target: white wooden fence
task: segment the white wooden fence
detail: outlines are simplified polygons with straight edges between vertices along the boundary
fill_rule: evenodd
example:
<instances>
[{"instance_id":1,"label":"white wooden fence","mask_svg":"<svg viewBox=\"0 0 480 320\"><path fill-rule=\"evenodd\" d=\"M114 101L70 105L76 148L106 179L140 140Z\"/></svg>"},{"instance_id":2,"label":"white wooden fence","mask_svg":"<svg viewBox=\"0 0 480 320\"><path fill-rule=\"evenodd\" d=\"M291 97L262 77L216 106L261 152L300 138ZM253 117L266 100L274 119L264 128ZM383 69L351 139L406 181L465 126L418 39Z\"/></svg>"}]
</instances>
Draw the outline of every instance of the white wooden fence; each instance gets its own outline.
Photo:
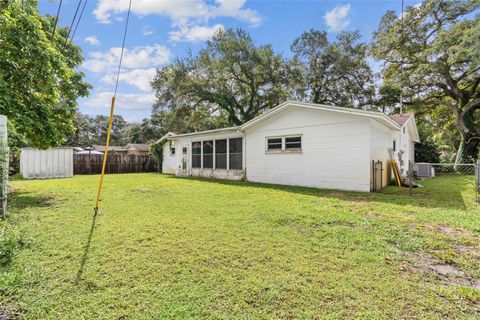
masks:
<instances>
[{"instance_id":1,"label":"white wooden fence","mask_svg":"<svg viewBox=\"0 0 480 320\"><path fill-rule=\"evenodd\" d=\"M46 150L41 150L33 148L25 148L21 150L20 159L20 171L23 178L29 179L62 178L73 177L73 148L53 148Z\"/></svg>"}]
</instances>

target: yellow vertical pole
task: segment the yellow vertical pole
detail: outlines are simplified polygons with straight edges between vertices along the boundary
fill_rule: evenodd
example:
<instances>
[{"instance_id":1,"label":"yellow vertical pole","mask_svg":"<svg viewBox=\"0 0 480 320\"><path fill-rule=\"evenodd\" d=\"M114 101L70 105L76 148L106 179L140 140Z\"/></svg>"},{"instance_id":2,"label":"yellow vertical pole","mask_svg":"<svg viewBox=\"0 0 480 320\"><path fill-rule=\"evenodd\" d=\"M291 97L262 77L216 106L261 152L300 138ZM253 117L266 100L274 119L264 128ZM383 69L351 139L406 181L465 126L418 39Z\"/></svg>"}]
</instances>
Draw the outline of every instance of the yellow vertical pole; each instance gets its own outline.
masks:
<instances>
[{"instance_id":1,"label":"yellow vertical pole","mask_svg":"<svg viewBox=\"0 0 480 320\"><path fill-rule=\"evenodd\" d=\"M97 214L99 206L100 197L103 181L108 154L108 150L112 125L113 119L114 110L115 102L115 96L112 96L110 113L108 126L107 133L106 144L101 173L97 196L96 200L96 204L94 209L94 213Z\"/></svg>"}]
</instances>

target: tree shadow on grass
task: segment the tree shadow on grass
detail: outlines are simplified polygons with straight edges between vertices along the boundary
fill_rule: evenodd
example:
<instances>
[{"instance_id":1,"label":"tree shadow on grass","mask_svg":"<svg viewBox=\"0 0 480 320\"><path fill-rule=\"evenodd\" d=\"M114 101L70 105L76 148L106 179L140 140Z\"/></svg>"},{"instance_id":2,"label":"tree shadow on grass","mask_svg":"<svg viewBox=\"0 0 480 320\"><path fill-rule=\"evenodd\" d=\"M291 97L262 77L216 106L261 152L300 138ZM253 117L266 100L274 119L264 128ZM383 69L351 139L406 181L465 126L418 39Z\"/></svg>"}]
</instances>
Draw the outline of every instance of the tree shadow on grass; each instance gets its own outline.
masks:
<instances>
[{"instance_id":1,"label":"tree shadow on grass","mask_svg":"<svg viewBox=\"0 0 480 320\"><path fill-rule=\"evenodd\" d=\"M447 208L461 210L465 210L475 207L474 177L459 176L439 177L421 183L425 187L412 189L412 195L410 195L408 188L390 186L385 188L379 192L354 192L293 186L268 184L252 182L247 182L204 178L198 177L179 177L171 175L166 175L167 178L177 179L194 180L215 184L263 189L277 190L305 195L337 199L356 202L380 202L395 205L409 205L430 208Z\"/></svg>"},{"instance_id":2,"label":"tree shadow on grass","mask_svg":"<svg viewBox=\"0 0 480 320\"><path fill-rule=\"evenodd\" d=\"M94 214L92 218L92 222L91 225L87 239L87 241L84 247L84 250L80 264L79 270L78 270L75 281L75 285L78 285L82 279L82 278L86 264L87 263L94 231L95 229L96 221L98 214Z\"/></svg>"},{"instance_id":3,"label":"tree shadow on grass","mask_svg":"<svg viewBox=\"0 0 480 320\"><path fill-rule=\"evenodd\" d=\"M51 196L42 195L38 195L26 192L14 192L9 195L8 200L8 209L15 210L20 210L28 208L35 208L48 207L52 206L54 202L54 198Z\"/></svg>"}]
</instances>

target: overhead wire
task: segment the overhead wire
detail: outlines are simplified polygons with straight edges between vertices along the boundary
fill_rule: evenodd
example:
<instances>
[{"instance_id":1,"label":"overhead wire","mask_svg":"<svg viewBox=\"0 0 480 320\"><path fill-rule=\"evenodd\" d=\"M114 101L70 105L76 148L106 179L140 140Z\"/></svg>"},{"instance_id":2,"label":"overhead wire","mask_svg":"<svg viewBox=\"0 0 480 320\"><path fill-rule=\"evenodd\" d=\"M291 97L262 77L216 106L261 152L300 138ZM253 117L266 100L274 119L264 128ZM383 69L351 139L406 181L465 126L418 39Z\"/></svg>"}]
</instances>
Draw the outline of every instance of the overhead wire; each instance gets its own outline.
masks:
<instances>
[{"instance_id":1,"label":"overhead wire","mask_svg":"<svg viewBox=\"0 0 480 320\"><path fill-rule=\"evenodd\" d=\"M68 41L68 39L69 37L74 24L75 23L78 12L83 0L79 0L76 10L71 23L66 37L65 39L64 46L65 47Z\"/></svg>"},{"instance_id":2,"label":"overhead wire","mask_svg":"<svg viewBox=\"0 0 480 320\"><path fill-rule=\"evenodd\" d=\"M55 34L56 29L58 22L60 11L62 6L63 0L60 0L59 6L58 7L56 16L54 26L52 33L52 40Z\"/></svg>"},{"instance_id":3,"label":"overhead wire","mask_svg":"<svg viewBox=\"0 0 480 320\"><path fill-rule=\"evenodd\" d=\"M71 36L70 41L73 41L73 39L76 33L78 27L83 15L86 5L88 0L84 0L86 1L84 3L78 19L75 27L74 30L73 34Z\"/></svg>"},{"instance_id":4,"label":"overhead wire","mask_svg":"<svg viewBox=\"0 0 480 320\"><path fill-rule=\"evenodd\" d=\"M122 46L120 56L118 67L116 80L115 87L113 95L111 99L111 106L106 140L105 151L103 160L102 167L96 200L94 211L94 215L97 215L99 207L100 198L103 182L108 154L108 150L113 119L115 104L115 102L118 86L121 69L123 58L125 46L127 32L129 23L129 19L131 10L132 0L130 0L129 3L124 31L123 36Z\"/></svg>"}]
</instances>

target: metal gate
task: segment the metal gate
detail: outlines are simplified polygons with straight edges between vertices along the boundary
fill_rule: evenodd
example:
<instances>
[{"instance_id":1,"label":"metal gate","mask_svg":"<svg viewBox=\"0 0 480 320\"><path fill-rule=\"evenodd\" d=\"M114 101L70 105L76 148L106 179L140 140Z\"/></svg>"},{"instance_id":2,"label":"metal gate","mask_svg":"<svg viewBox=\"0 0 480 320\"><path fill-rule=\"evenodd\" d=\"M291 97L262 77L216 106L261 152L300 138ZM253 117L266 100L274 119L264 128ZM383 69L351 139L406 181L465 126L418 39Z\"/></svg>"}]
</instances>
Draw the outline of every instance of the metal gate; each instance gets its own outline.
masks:
<instances>
[{"instance_id":1,"label":"metal gate","mask_svg":"<svg viewBox=\"0 0 480 320\"><path fill-rule=\"evenodd\" d=\"M378 191L382 189L384 181L383 180L383 162L379 160L377 161L372 160L372 175L371 190L374 191Z\"/></svg>"}]
</instances>

